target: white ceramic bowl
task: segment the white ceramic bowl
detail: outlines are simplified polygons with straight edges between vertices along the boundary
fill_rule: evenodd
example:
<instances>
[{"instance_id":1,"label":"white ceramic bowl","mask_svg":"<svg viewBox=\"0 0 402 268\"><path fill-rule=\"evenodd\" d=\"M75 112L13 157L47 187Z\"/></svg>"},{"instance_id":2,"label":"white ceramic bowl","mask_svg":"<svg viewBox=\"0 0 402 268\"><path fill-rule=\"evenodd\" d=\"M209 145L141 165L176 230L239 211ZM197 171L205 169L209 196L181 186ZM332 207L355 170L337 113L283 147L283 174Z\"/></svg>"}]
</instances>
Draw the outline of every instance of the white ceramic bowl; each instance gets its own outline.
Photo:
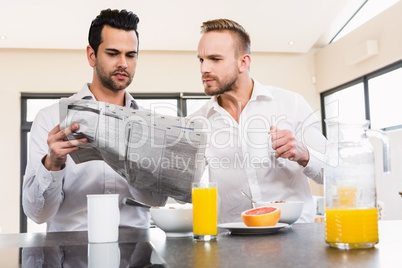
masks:
<instances>
[{"instance_id":1,"label":"white ceramic bowl","mask_svg":"<svg viewBox=\"0 0 402 268\"><path fill-rule=\"evenodd\" d=\"M265 206L274 206L279 207L281 211L281 215L279 221L279 222L283 223L292 224L296 222L299 218L302 212L303 208L304 202L300 201L287 201L283 203L276 203L273 201L266 201L262 202L253 203L254 208Z\"/></svg>"},{"instance_id":2,"label":"white ceramic bowl","mask_svg":"<svg viewBox=\"0 0 402 268\"><path fill-rule=\"evenodd\" d=\"M165 232L167 237L177 237L192 236L193 224L193 215L192 204L183 204L185 205L177 204L168 204L164 207L153 207L150 209L151 217L157 227L161 229Z\"/></svg>"}]
</instances>

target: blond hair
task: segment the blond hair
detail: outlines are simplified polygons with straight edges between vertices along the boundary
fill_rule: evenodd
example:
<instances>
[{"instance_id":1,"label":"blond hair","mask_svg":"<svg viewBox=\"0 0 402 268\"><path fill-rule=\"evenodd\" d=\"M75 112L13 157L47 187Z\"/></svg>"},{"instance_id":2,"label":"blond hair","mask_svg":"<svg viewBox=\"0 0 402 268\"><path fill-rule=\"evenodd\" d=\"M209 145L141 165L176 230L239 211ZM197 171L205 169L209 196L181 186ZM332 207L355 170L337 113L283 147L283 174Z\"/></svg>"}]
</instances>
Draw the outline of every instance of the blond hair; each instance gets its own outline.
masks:
<instances>
[{"instance_id":1,"label":"blond hair","mask_svg":"<svg viewBox=\"0 0 402 268\"><path fill-rule=\"evenodd\" d=\"M217 19L204 22L201 27L201 32L202 34L213 31L227 31L231 32L234 38L237 43L237 47L235 47L237 53L240 54L240 53L245 54L250 54L250 43L251 43L249 34L246 31L241 25L234 21L227 19Z\"/></svg>"}]
</instances>

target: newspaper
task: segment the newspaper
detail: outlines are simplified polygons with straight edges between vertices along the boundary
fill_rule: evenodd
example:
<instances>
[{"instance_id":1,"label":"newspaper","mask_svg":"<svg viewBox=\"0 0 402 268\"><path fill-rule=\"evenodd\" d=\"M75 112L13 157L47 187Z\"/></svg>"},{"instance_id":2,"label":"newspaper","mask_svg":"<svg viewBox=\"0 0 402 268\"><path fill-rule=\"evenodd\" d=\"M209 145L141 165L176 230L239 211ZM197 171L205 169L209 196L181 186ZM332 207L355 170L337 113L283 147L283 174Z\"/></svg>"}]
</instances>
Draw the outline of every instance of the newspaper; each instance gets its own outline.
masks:
<instances>
[{"instance_id":1,"label":"newspaper","mask_svg":"<svg viewBox=\"0 0 402 268\"><path fill-rule=\"evenodd\" d=\"M181 117L164 116L145 111L135 110L102 102L79 100L60 99L60 127L64 128L75 122L79 123L79 130L69 135L68 140L86 137L89 141L78 150L69 154L76 164L94 160L103 160L132 186L166 195L184 202L191 202L191 184L200 180L204 169L205 162L204 157L206 141L206 135L203 131L202 123Z\"/></svg>"}]
</instances>

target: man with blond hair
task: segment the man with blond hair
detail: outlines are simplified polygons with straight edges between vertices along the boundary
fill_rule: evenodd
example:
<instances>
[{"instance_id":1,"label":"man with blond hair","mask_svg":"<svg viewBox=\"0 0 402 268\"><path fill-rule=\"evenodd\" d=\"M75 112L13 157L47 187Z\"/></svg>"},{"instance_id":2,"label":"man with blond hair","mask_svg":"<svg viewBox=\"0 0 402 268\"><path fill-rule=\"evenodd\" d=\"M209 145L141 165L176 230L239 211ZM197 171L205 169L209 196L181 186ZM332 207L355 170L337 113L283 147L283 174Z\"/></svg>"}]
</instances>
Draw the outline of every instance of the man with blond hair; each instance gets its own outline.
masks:
<instances>
[{"instance_id":1,"label":"man with blond hair","mask_svg":"<svg viewBox=\"0 0 402 268\"><path fill-rule=\"evenodd\" d=\"M210 131L209 144L206 150L206 159L208 163L209 179L218 182L219 214L218 223L241 222L241 212L252 207L251 202L241 194L242 189L252 196L256 201L304 201L304 209L298 222L313 222L315 217L315 209L308 179L312 179L321 185L323 181L322 163L311 155L310 150L303 141L317 149L325 145L325 139L321 134L319 121L314 117L312 110L303 97L296 93L271 86L264 86L250 76L251 57L250 52L250 36L241 25L234 21L226 19L218 19L204 22L202 26L202 35L198 47L198 55L205 94L212 96L211 100L191 116L204 118Z\"/></svg>"}]
</instances>

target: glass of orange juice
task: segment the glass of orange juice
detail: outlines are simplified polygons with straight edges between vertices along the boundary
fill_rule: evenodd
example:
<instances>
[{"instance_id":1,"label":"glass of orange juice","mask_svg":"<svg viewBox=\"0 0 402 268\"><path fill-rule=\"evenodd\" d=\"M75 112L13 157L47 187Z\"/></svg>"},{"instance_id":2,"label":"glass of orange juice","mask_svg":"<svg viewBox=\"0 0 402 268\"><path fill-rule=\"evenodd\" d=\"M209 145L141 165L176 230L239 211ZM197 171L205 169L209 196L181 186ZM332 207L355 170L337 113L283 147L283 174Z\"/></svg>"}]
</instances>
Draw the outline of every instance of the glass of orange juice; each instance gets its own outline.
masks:
<instances>
[{"instance_id":1,"label":"glass of orange juice","mask_svg":"<svg viewBox=\"0 0 402 268\"><path fill-rule=\"evenodd\" d=\"M198 241L209 241L217 239L217 182L201 182L199 183L193 183L192 186L193 219L193 229L194 239Z\"/></svg>"}]
</instances>

